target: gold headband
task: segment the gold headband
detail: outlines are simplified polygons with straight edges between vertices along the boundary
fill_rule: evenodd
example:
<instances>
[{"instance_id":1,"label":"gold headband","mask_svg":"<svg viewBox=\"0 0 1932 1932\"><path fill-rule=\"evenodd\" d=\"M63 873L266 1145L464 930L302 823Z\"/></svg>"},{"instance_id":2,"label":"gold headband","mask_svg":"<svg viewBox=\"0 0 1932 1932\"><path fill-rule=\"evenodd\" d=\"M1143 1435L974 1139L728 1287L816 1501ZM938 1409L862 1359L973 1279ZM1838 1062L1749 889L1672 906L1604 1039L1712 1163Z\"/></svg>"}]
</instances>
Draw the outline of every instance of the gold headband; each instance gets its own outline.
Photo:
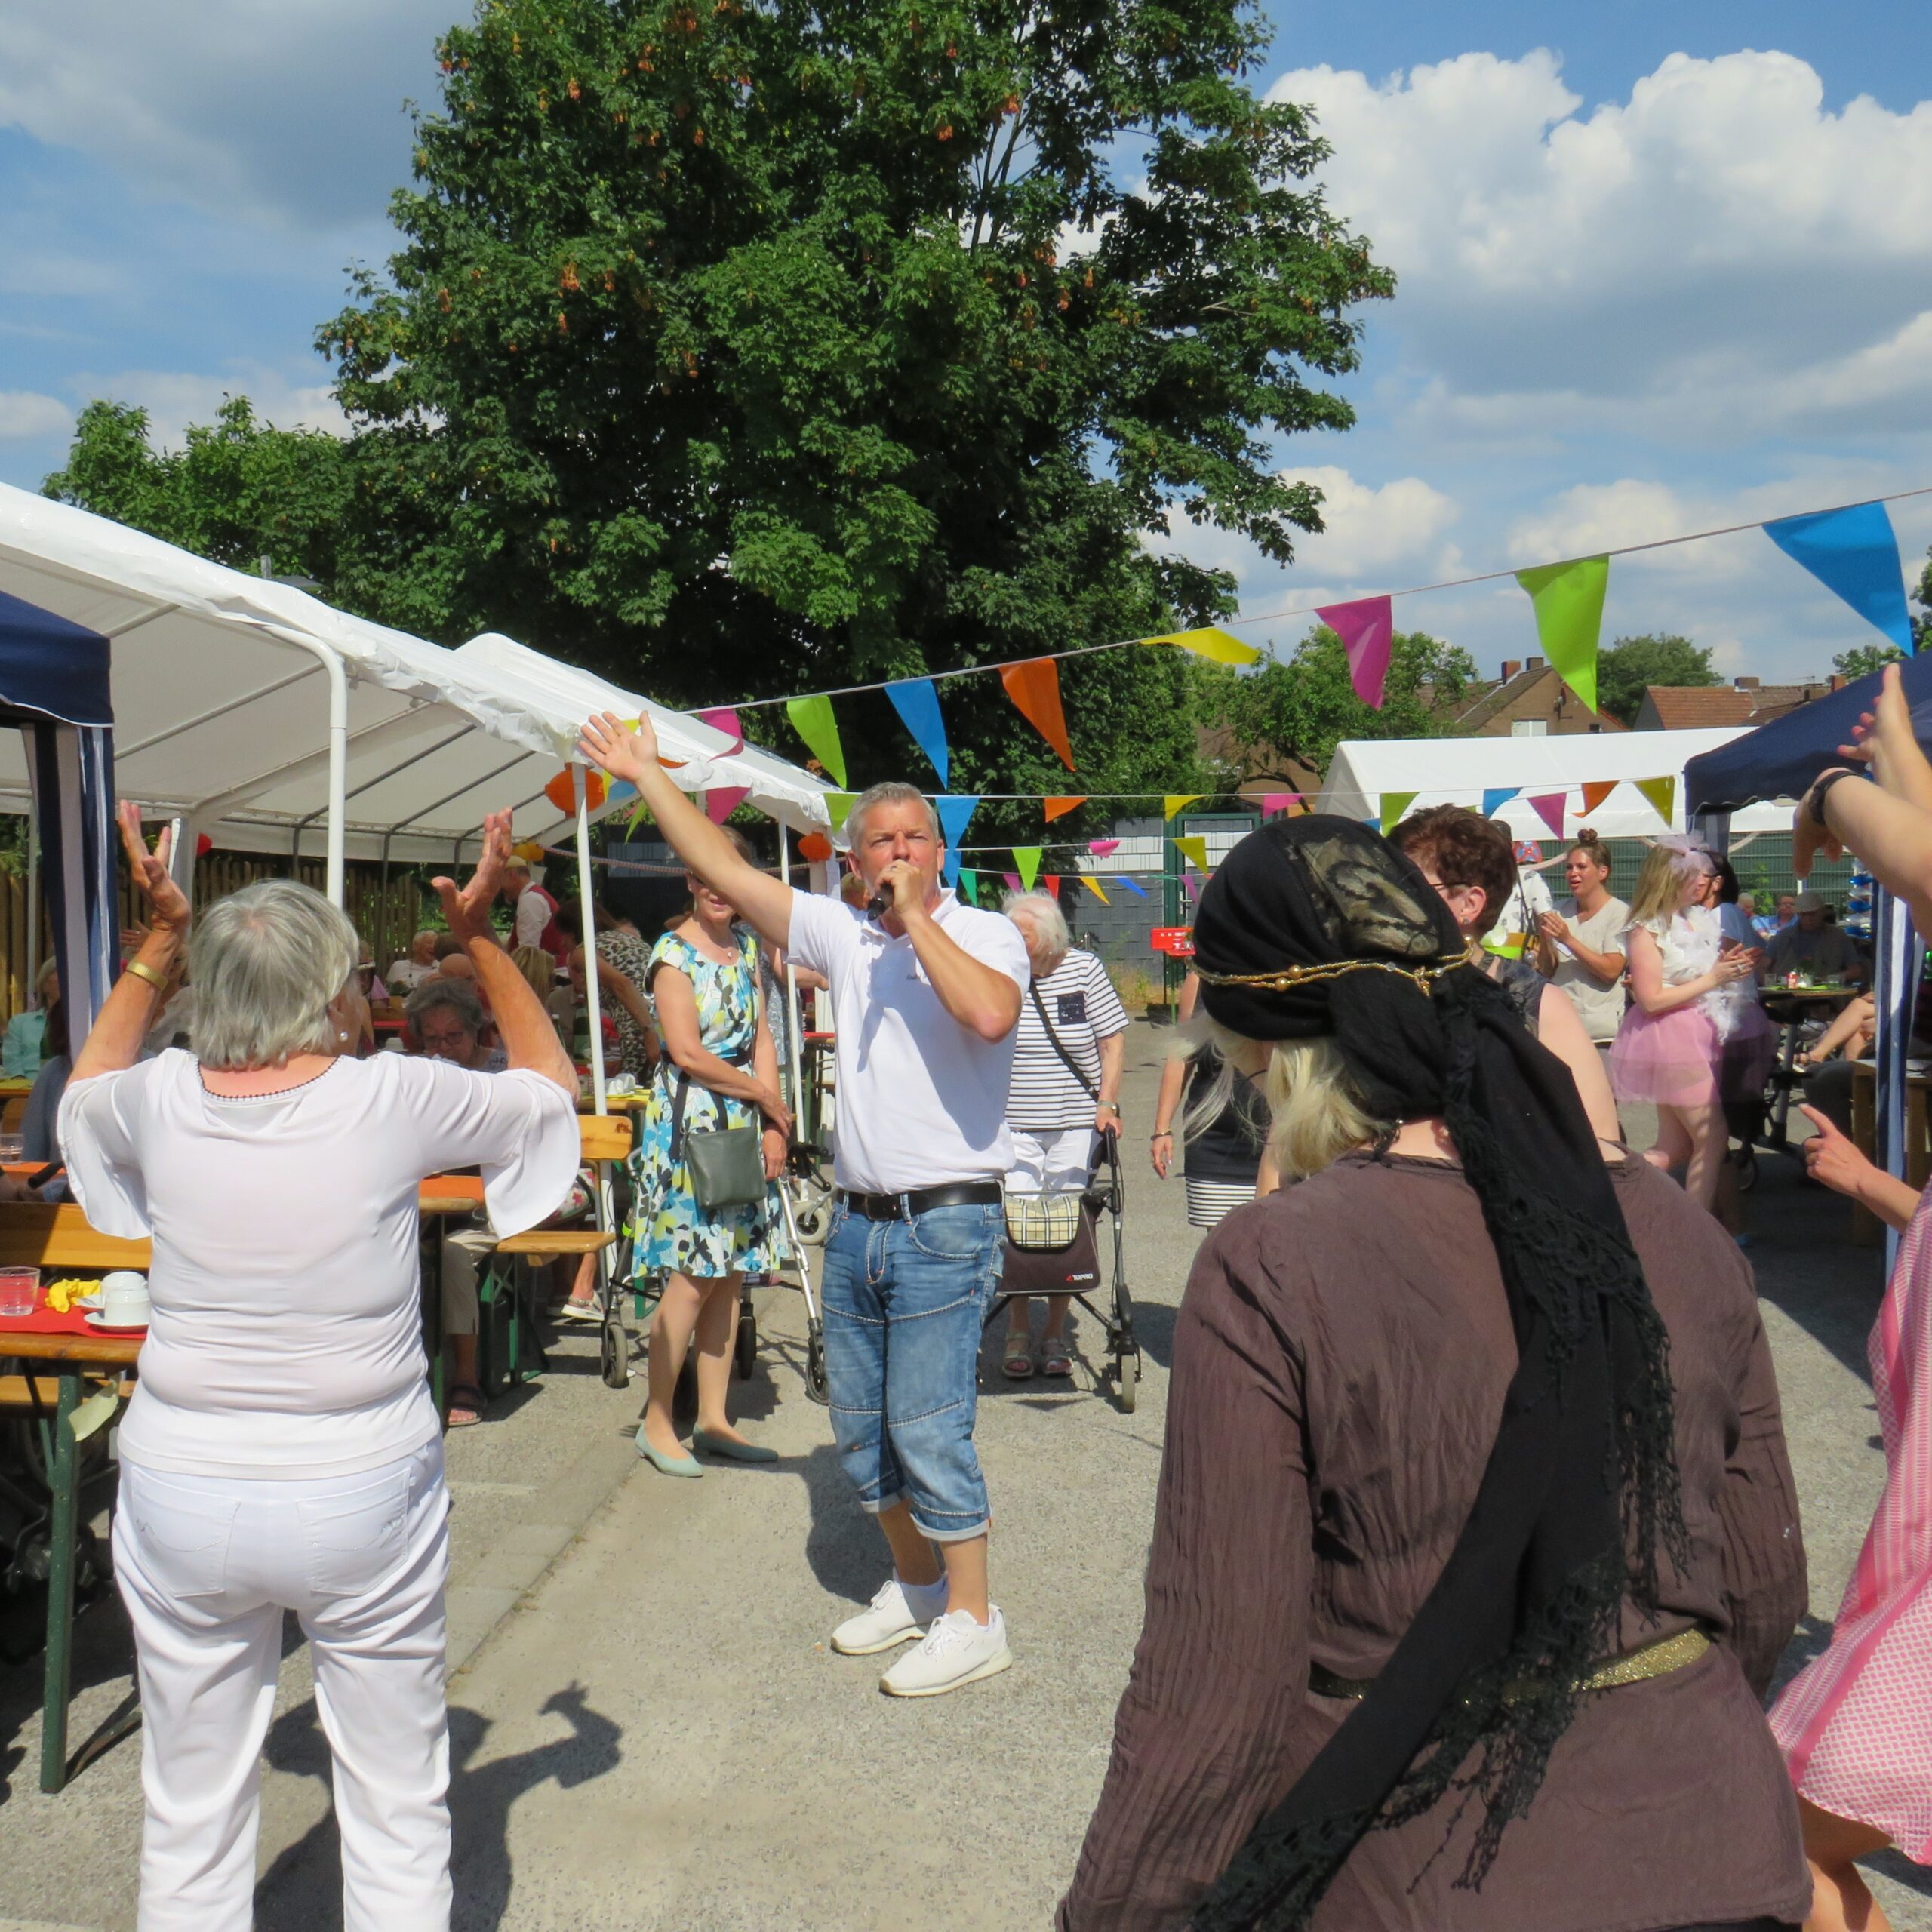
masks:
<instances>
[{"instance_id":1,"label":"gold headband","mask_svg":"<svg viewBox=\"0 0 1932 1932\"><path fill-rule=\"evenodd\" d=\"M1465 956L1433 964L1406 967L1389 961L1363 959L1289 967L1259 973L1232 974L1216 974L1196 965L1194 970L1202 983L1214 986L1236 986L1274 992L1287 992L1306 983L1330 980L1355 971L1372 970L1390 972L1414 980L1419 990L1428 992L1430 982L1468 962Z\"/></svg>"}]
</instances>

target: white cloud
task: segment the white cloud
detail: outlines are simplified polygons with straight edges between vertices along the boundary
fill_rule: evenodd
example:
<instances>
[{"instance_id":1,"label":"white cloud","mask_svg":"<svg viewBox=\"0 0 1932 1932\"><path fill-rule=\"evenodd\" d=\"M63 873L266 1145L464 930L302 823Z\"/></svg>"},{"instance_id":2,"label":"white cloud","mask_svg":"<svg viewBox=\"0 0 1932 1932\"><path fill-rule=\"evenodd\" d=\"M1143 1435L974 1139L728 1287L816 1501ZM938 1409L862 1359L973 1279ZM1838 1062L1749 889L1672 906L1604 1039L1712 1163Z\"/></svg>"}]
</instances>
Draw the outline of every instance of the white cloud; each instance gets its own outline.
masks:
<instances>
[{"instance_id":1,"label":"white cloud","mask_svg":"<svg viewBox=\"0 0 1932 1932\"><path fill-rule=\"evenodd\" d=\"M313 428L340 435L346 432L346 420L326 386L297 384L272 368L253 365L238 366L222 376L128 369L111 375L78 374L72 380L75 394L143 407L150 414L150 441L158 448L179 448L189 425L212 423L220 404L230 396L247 396L257 418L284 429Z\"/></svg>"},{"instance_id":2,"label":"white cloud","mask_svg":"<svg viewBox=\"0 0 1932 1932\"><path fill-rule=\"evenodd\" d=\"M72 423L75 412L54 397L28 391L0 391L0 439L34 438L65 435Z\"/></svg>"},{"instance_id":3,"label":"white cloud","mask_svg":"<svg viewBox=\"0 0 1932 1932\"><path fill-rule=\"evenodd\" d=\"M1829 112L1817 72L1790 54L1745 51L1706 60L1673 54L1618 101L1583 109L1552 54L1539 50L1517 61L1475 53L1372 83L1364 74L1318 66L1282 75L1269 94L1313 105L1336 154L1323 172L1332 206L1364 232L1400 281L1387 324L1401 340L1428 428L1497 435L1595 428L1728 439L1819 421L1896 432L1932 425L1932 102L1896 114L1864 97Z\"/></svg>"},{"instance_id":4,"label":"white cloud","mask_svg":"<svg viewBox=\"0 0 1932 1932\"><path fill-rule=\"evenodd\" d=\"M48 145L78 149L118 171L140 193L178 196L217 212L328 227L371 217L408 171L410 131L401 110L405 98L433 99L435 40L463 10L444 0L202 0L190 6L153 4L153 0L10 0L0 11L0 118Z\"/></svg>"},{"instance_id":5,"label":"white cloud","mask_svg":"<svg viewBox=\"0 0 1932 1932\"><path fill-rule=\"evenodd\" d=\"M1282 472L1283 480L1307 481L1321 491L1323 533L1301 539L1297 545L1298 558L1306 568L1353 580L1366 573L1384 572L1413 564L1443 568L1454 553L1439 549L1439 540L1460 515L1457 503L1419 476L1401 477L1378 486L1363 484L1340 466L1324 466Z\"/></svg>"}]
</instances>

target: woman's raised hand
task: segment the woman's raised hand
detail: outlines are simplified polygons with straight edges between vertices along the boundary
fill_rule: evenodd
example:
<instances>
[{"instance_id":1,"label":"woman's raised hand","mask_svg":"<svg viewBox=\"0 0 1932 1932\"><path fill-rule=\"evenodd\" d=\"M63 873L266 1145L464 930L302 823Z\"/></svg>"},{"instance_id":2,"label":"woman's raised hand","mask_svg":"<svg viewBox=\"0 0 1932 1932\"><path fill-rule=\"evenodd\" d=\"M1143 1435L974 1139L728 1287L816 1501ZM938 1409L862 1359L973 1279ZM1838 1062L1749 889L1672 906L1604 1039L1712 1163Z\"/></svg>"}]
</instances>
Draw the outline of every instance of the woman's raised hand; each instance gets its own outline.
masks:
<instances>
[{"instance_id":1,"label":"woman's raised hand","mask_svg":"<svg viewBox=\"0 0 1932 1932\"><path fill-rule=\"evenodd\" d=\"M131 878L149 907L153 928L184 931L192 921L189 903L169 869L173 841L173 826L164 826L150 852L142 830L139 807L131 801L121 801L116 813Z\"/></svg>"},{"instance_id":2,"label":"woman's raised hand","mask_svg":"<svg viewBox=\"0 0 1932 1932\"><path fill-rule=\"evenodd\" d=\"M438 894L449 931L466 943L475 937L494 937L489 911L499 892L503 870L510 855L511 813L500 811L488 814L485 820L483 844L476 867L468 883L460 890L451 878L438 876L430 881Z\"/></svg>"},{"instance_id":3,"label":"woman's raised hand","mask_svg":"<svg viewBox=\"0 0 1932 1932\"><path fill-rule=\"evenodd\" d=\"M615 779L638 785L644 773L659 763L659 747L654 726L648 715L641 715L631 731L613 713L607 712L587 719L579 738L579 749L586 758Z\"/></svg>"}]
</instances>

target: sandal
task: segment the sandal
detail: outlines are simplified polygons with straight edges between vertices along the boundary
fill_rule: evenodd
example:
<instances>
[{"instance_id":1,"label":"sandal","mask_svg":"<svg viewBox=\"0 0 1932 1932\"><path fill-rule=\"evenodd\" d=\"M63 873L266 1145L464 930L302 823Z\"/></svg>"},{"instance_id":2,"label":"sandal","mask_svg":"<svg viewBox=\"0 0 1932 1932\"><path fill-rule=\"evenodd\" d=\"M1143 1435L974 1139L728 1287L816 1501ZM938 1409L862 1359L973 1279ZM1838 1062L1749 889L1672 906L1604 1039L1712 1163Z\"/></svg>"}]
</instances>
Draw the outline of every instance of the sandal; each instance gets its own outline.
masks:
<instances>
[{"instance_id":1,"label":"sandal","mask_svg":"<svg viewBox=\"0 0 1932 1932\"><path fill-rule=\"evenodd\" d=\"M1073 1374L1073 1362L1067 1345L1057 1337L1043 1344L1041 1374L1048 1378L1069 1378Z\"/></svg>"},{"instance_id":2,"label":"sandal","mask_svg":"<svg viewBox=\"0 0 1932 1932\"><path fill-rule=\"evenodd\" d=\"M1031 1379L1034 1373L1030 1336L1018 1331L1009 1331L1004 1346L1002 1373L1009 1380L1019 1380Z\"/></svg>"},{"instance_id":3,"label":"sandal","mask_svg":"<svg viewBox=\"0 0 1932 1932\"><path fill-rule=\"evenodd\" d=\"M574 1297L568 1297L555 1311L555 1319L594 1324L602 1323L603 1311L595 1296L580 1301Z\"/></svg>"},{"instance_id":4,"label":"sandal","mask_svg":"<svg viewBox=\"0 0 1932 1932\"><path fill-rule=\"evenodd\" d=\"M479 1387L472 1383L458 1383L451 1387L445 1416L445 1427L452 1429L475 1426L481 1421L487 1407L486 1399Z\"/></svg>"}]
</instances>

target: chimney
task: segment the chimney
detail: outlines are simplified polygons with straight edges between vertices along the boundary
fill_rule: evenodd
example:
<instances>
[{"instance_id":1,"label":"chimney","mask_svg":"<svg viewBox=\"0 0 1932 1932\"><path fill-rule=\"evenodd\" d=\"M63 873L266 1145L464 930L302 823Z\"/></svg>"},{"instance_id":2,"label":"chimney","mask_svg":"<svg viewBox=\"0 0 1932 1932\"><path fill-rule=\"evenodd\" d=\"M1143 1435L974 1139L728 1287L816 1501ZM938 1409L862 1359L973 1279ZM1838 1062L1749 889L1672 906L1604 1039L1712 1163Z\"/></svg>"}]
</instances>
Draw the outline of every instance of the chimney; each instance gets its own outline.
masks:
<instances>
[{"instance_id":1,"label":"chimney","mask_svg":"<svg viewBox=\"0 0 1932 1932\"><path fill-rule=\"evenodd\" d=\"M1757 675L1739 675L1734 678L1734 688L1741 690L1755 691L1761 688L1761 679Z\"/></svg>"},{"instance_id":2,"label":"chimney","mask_svg":"<svg viewBox=\"0 0 1932 1932\"><path fill-rule=\"evenodd\" d=\"M1524 668L1527 672L1534 672L1544 669L1546 660L1542 657L1531 657L1527 659Z\"/></svg>"},{"instance_id":3,"label":"chimney","mask_svg":"<svg viewBox=\"0 0 1932 1932\"><path fill-rule=\"evenodd\" d=\"M1829 690L1835 693L1844 688L1847 680L1841 674L1833 673L1829 678Z\"/></svg>"},{"instance_id":4,"label":"chimney","mask_svg":"<svg viewBox=\"0 0 1932 1932\"><path fill-rule=\"evenodd\" d=\"M1522 667L1520 660L1503 660L1500 668L1501 680L1506 682L1518 675Z\"/></svg>"}]
</instances>

